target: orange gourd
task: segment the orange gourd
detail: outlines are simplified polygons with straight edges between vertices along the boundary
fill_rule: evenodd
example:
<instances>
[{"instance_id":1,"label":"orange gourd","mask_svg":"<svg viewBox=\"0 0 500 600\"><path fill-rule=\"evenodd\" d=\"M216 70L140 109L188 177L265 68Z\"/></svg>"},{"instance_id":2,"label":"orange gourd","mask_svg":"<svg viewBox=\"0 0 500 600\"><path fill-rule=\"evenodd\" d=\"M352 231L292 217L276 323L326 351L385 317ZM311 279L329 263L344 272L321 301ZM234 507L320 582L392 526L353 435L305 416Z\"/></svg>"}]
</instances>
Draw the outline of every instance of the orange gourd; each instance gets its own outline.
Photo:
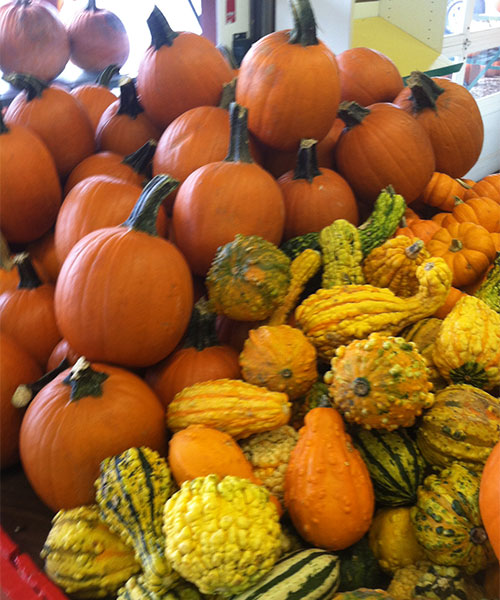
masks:
<instances>
[{"instance_id":1,"label":"orange gourd","mask_svg":"<svg viewBox=\"0 0 500 600\"><path fill-rule=\"evenodd\" d=\"M498 203L500 203L500 173L494 173L484 177L480 180L473 184L472 188L468 190L464 197L464 200L477 196L481 196L490 198L494 200Z\"/></svg>"},{"instance_id":2,"label":"orange gourd","mask_svg":"<svg viewBox=\"0 0 500 600\"><path fill-rule=\"evenodd\" d=\"M479 495L479 507L482 521L497 558L500 562L500 479L499 475L500 471L500 441L493 448L485 464L481 477Z\"/></svg>"},{"instance_id":3,"label":"orange gourd","mask_svg":"<svg viewBox=\"0 0 500 600\"><path fill-rule=\"evenodd\" d=\"M433 236L440 228L440 224L432 220L422 219L411 219L410 221L406 220L406 226L398 228L393 236L405 235L411 238L416 238L421 239L424 243L428 243Z\"/></svg>"},{"instance_id":4,"label":"orange gourd","mask_svg":"<svg viewBox=\"0 0 500 600\"><path fill-rule=\"evenodd\" d=\"M453 211L456 203L457 199L463 199L470 187L460 180L456 179L445 173L441 173L436 171L418 199L425 204L437 208L442 211Z\"/></svg>"},{"instance_id":5,"label":"orange gourd","mask_svg":"<svg viewBox=\"0 0 500 600\"><path fill-rule=\"evenodd\" d=\"M500 232L500 204L487 197L476 196L465 201L457 201L452 213L443 219L442 226L446 227L451 223L456 222L461 223L468 222L477 224L483 226L489 233Z\"/></svg>"},{"instance_id":6,"label":"orange gourd","mask_svg":"<svg viewBox=\"0 0 500 600\"><path fill-rule=\"evenodd\" d=\"M350 546L363 537L370 527L374 509L374 491L368 470L362 458L345 429L343 420L339 413L333 408L318 407L311 410L305 415L305 425L299 432L299 439L291 454L285 478L285 504L294 525L301 536L314 546L333 551L341 550Z\"/></svg>"},{"instance_id":7,"label":"orange gourd","mask_svg":"<svg viewBox=\"0 0 500 600\"><path fill-rule=\"evenodd\" d=\"M444 319L452 309L460 298L466 294L462 291L455 287L451 287L444 303L434 314L433 316L442 319Z\"/></svg>"}]
</instances>

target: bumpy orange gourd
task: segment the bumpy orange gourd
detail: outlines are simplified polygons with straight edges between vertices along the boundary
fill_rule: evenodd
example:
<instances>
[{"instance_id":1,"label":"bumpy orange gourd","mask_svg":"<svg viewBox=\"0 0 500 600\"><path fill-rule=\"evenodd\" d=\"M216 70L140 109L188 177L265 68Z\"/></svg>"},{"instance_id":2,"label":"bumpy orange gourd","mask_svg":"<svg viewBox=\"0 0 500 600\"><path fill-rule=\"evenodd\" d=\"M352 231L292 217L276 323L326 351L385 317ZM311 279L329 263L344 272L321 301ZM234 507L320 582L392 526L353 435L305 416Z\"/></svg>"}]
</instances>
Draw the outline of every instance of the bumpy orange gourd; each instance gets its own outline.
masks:
<instances>
[{"instance_id":1,"label":"bumpy orange gourd","mask_svg":"<svg viewBox=\"0 0 500 600\"><path fill-rule=\"evenodd\" d=\"M317 547L335 551L347 548L363 537L371 524L374 508L374 492L367 467L345 430L342 418L334 408L317 407L306 413L304 426L299 433L299 439L291 454L285 478L285 505L295 527L302 537Z\"/></svg>"}]
</instances>

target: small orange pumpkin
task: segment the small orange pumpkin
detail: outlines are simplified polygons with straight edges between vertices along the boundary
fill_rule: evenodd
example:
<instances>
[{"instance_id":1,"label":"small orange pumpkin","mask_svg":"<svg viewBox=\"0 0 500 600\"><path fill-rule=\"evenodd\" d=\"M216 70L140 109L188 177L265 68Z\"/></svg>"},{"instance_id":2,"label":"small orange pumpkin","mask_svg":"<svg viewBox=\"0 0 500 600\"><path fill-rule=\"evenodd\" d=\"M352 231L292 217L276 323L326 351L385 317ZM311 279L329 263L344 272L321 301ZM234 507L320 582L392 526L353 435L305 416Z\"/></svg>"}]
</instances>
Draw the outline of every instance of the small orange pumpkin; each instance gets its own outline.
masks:
<instances>
[{"instance_id":1,"label":"small orange pumpkin","mask_svg":"<svg viewBox=\"0 0 500 600\"><path fill-rule=\"evenodd\" d=\"M465 201L458 201L455 206L451 214L443 219L442 226L447 227L449 223L456 222L462 223L465 222L475 223L482 226L491 233L496 232L500 232L500 203L495 202L492 198L476 196Z\"/></svg>"},{"instance_id":2,"label":"small orange pumpkin","mask_svg":"<svg viewBox=\"0 0 500 600\"><path fill-rule=\"evenodd\" d=\"M435 233L439 230L440 226L438 223L432 220L422 219L412 219L406 222L406 226L398 228L395 233L394 236L404 235L413 238L421 239L426 244L430 241Z\"/></svg>"},{"instance_id":3,"label":"small orange pumpkin","mask_svg":"<svg viewBox=\"0 0 500 600\"><path fill-rule=\"evenodd\" d=\"M419 199L424 203L428 205L439 209L442 211L453 211L457 198L462 200L470 187L460 180L456 179L445 173L441 173L436 171L422 193Z\"/></svg>"},{"instance_id":4,"label":"small orange pumpkin","mask_svg":"<svg viewBox=\"0 0 500 600\"><path fill-rule=\"evenodd\" d=\"M468 190L463 199L465 200L477 196L487 197L492 199L499 203L500 203L500 173L494 173L484 177L473 185L471 189Z\"/></svg>"}]
</instances>

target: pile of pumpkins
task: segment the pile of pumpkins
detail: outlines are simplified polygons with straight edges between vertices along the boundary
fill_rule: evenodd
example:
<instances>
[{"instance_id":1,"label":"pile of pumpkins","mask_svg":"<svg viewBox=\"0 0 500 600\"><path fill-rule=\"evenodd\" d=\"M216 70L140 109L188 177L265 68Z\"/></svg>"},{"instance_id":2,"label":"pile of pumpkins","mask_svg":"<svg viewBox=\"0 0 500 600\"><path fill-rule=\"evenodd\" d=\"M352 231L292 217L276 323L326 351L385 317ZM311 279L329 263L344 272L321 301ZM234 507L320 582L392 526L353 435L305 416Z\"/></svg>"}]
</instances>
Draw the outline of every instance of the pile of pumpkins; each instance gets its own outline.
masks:
<instances>
[{"instance_id":1,"label":"pile of pumpkins","mask_svg":"<svg viewBox=\"0 0 500 600\"><path fill-rule=\"evenodd\" d=\"M480 156L484 131L477 104L465 87L415 71L405 83L389 58L369 48L353 48L335 56L318 38L309 0L292 0L294 29L270 34L252 45L237 72L209 41L192 33L173 31L156 6L148 20L152 38L135 78L122 78L118 97L104 85L118 67L106 68L100 82L67 90L27 72L4 75L19 91L0 119L1 262L0 279L1 469L20 462L35 493L56 515L43 551L47 572L67 593L82 598L114 596L120 599L244 598L365 599L498 599L500 418L500 173L474 181L463 178ZM199 497L212 512L209 520L200 518ZM220 540L235 528L227 548Z\"/></svg>"}]
</instances>

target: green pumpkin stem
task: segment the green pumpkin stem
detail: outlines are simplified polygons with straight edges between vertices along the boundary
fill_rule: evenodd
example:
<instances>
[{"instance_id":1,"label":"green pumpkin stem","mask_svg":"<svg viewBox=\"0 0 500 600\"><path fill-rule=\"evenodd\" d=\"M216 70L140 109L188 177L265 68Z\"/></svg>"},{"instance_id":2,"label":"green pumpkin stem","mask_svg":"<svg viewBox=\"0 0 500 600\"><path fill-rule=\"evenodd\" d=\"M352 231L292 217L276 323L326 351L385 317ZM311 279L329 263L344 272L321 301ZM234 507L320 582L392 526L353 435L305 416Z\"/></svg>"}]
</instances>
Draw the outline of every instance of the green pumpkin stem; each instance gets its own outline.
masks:
<instances>
[{"instance_id":1,"label":"green pumpkin stem","mask_svg":"<svg viewBox=\"0 0 500 600\"><path fill-rule=\"evenodd\" d=\"M43 283L33 265L30 255L26 252L22 252L14 257L13 261L18 270L20 279L17 289L34 289L43 285Z\"/></svg>"},{"instance_id":2,"label":"green pumpkin stem","mask_svg":"<svg viewBox=\"0 0 500 600\"><path fill-rule=\"evenodd\" d=\"M156 140L150 139L136 151L124 157L121 163L128 165L135 171L140 174L144 173L149 166L156 150L157 144Z\"/></svg>"},{"instance_id":3,"label":"green pumpkin stem","mask_svg":"<svg viewBox=\"0 0 500 600\"><path fill-rule=\"evenodd\" d=\"M144 112L144 110L139 101L137 94L135 83L132 78L126 78L123 83L120 84L120 105L117 114L123 114L128 116L132 119L134 119L140 114Z\"/></svg>"},{"instance_id":4,"label":"green pumpkin stem","mask_svg":"<svg viewBox=\"0 0 500 600\"><path fill-rule=\"evenodd\" d=\"M316 34L316 24L314 14L311 6L309 0L290 0L291 9L294 22L294 28L290 31L289 38L289 43L294 44L300 44L303 46L317 45L319 43Z\"/></svg>"},{"instance_id":5,"label":"green pumpkin stem","mask_svg":"<svg viewBox=\"0 0 500 600\"><path fill-rule=\"evenodd\" d=\"M183 344L184 349L194 347L197 351L201 351L209 347L221 345L216 332L216 320L217 314L210 309L210 302L203 297L198 300L194 306L189 324L186 333L185 340Z\"/></svg>"},{"instance_id":6,"label":"green pumpkin stem","mask_svg":"<svg viewBox=\"0 0 500 600\"><path fill-rule=\"evenodd\" d=\"M218 107L229 111L230 104L235 101L235 92L236 88L237 78L235 77L229 82L224 84L222 92L220 101Z\"/></svg>"},{"instance_id":7,"label":"green pumpkin stem","mask_svg":"<svg viewBox=\"0 0 500 600\"><path fill-rule=\"evenodd\" d=\"M16 389L11 399L11 404L17 408L23 408L29 405L39 391L54 379L58 375L70 366L69 362L67 358L63 358L61 362L53 369L34 382L26 384L20 384Z\"/></svg>"},{"instance_id":8,"label":"green pumpkin stem","mask_svg":"<svg viewBox=\"0 0 500 600\"><path fill-rule=\"evenodd\" d=\"M161 204L166 196L178 187L179 181L167 175L156 175L144 188L129 217L122 225L123 226L155 236L158 235L156 224L158 214Z\"/></svg>"},{"instance_id":9,"label":"green pumpkin stem","mask_svg":"<svg viewBox=\"0 0 500 600\"><path fill-rule=\"evenodd\" d=\"M407 84L411 91L411 99L414 107L414 111L419 112L426 108L436 108L436 103L437 99L445 90L438 85L434 80L424 73L417 71L413 71L407 79Z\"/></svg>"},{"instance_id":10,"label":"green pumpkin stem","mask_svg":"<svg viewBox=\"0 0 500 600\"><path fill-rule=\"evenodd\" d=\"M344 101L340 104L337 116L343 121L348 129L360 124L367 115L370 114L370 110L360 105L354 101Z\"/></svg>"},{"instance_id":11,"label":"green pumpkin stem","mask_svg":"<svg viewBox=\"0 0 500 600\"><path fill-rule=\"evenodd\" d=\"M157 6L155 6L147 20L147 22L151 35L151 45L157 50L165 45L172 46L176 37L179 35L177 32L173 31L163 13L159 10Z\"/></svg>"},{"instance_id":12,"label":"green pumpkin stem","mask_svg":"<svg viewBox=\"0 0 500 600\"><path fill-rule=\"evenodd\" d=\"M119 74L120 68L118 65L113 64L105 68L99 75L95 83L103 87L110 88L112 79L115 75Z\"/></svg>"},{"instance_id":13,"label":"green pumpkin stem","mask_svg":"<svg viewBox=\"0 0 500 600\"><path fill-rule=\"evenodd\" d=\"M9 128L6 126L1 109L0 112L0 135L9 132Z\"/></svg>"},{"instance_id":14,"label":"green pumpkin stem","mask_svg":"<svg viewBox=\"0 0 500 600\"><path fill-rule=\"evenodd\" d=\"M224 160L228 162L236 162L253 163L249 148L249 140L247 122L248 114L248 110L235 102L232 102L229 107L230 117L230 140L228 154Z\"/></svg>"},{"instance_id":15,"label":"green pumpkin stem","mask_svg":"<svg viewBox=\"0 0 500 600\"><path fill-rule=\"evenodd\" d=\"M17 89L21 90L26 92L27 100L28 101L41 97L43 93L43 91L49 87L50 84L32 75L24 73L11 73L3 75L3 79Z\"/></svg>"},{"instance_id":16,"label":"green pumpkin stem","mask_svg":"<svg viewBox=\"0 0 500 600\"><path fill-rule=\"evenodd\" d=\"M88 3L85 9L85 11L89 11L96 12L102 9L98 9L96 6L96 0L88 0Z\"/></svg>"},{"instance_id":17,"label":"green pumpkin stem","mask_svg":"<svg viewBox=\"0 0 500 600\"><path fill-rule=\"evenodd\" d=\"M317 140L311 139L302 139L300 143L293 179L305 179L310 183L313 181L314 177L321 175L321 171L318 167L316 145L317 147Z\"/></svg>"},{"instance_id":18,"label":"green pumpkin stem","mask_svg":"<svg viewBox=\"0 0 500 600\"><path fill-rule=\"evenodd\" d=\"M63 383L71 387L70 401L76 401L86 397L101 397L103 394L102 385L109 375L103 372L96 371L92 369L90 364L84 357L80 357L74 365L67 377L63 379Z\"/></svg>"}]
</instances>

